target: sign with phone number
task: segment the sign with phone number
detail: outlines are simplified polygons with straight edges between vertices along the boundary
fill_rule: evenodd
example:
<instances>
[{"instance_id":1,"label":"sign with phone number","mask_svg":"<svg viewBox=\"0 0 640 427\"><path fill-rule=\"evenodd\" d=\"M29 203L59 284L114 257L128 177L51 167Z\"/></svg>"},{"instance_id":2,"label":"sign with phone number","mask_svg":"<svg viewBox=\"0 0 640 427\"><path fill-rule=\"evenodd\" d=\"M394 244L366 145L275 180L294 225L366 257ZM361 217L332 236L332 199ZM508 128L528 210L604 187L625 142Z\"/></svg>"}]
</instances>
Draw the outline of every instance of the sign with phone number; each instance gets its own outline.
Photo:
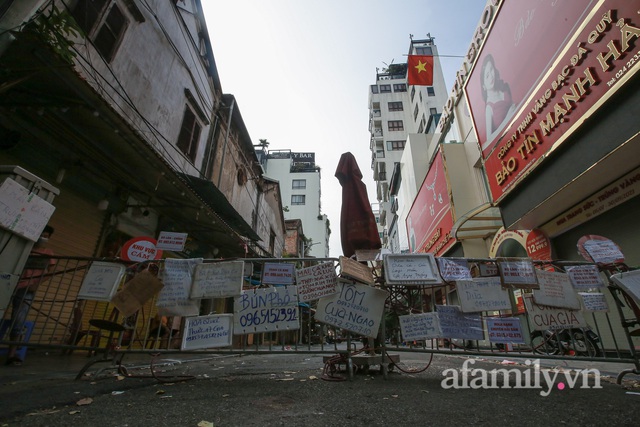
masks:
<instances>
[{"instance_id":1,"label":"sign with phone number","mask_svg":"<svg viewBox=\"0 0 640 427\"><path fill-rule=\"evenodd\" d=\"M268 332L299 329L298 304L297 288L293 286L287 287L276 287L242 291L242 294L234 299L234 334L239 335L260 332Z\"/></svg>"},{"instance_id":2,"label":"sign with phone number","mask_svg":"<svg viewBox=\"0 0 640 427\"><path fill-rule=\"evenodd\" d=\"M362 284L339 280L337 293L319 300L315 316L315 320L341 328L360 335L371 337L376 337L381 322L385 301L388 295L386 291Z\"/></svg>"}]
</instances>

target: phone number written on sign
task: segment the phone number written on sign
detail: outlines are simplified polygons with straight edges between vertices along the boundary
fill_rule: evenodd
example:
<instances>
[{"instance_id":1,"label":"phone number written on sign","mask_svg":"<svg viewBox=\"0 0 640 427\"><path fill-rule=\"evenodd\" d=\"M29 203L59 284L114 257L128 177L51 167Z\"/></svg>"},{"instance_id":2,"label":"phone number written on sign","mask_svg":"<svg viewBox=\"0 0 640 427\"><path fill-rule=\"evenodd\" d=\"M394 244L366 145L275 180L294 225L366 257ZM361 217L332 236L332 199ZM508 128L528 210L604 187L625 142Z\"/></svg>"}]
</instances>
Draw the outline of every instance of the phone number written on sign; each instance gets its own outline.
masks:
<instances>
[{"instance_id":1,"label":"phone number written on sign","mask_svg":"<svg viewBox=\"0 0 640 427\"><path fill-rule=\"evenodd\" d=\"M247 327L284 322L290 322L297 321L297 310L294 306L293 308L266 308L246 313L240 316L239 322L242 327Z\"/></svg>"}]
</instances>

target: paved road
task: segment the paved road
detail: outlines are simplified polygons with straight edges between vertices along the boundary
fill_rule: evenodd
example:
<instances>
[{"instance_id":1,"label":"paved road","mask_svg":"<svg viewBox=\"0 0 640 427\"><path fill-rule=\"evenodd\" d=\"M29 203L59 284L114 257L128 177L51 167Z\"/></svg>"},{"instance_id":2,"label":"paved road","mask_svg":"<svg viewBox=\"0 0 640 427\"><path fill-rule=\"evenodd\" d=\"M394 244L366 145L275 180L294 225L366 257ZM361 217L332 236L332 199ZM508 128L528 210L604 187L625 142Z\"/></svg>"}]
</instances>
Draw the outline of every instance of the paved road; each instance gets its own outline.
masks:
<instances>
[{"instance_id":1,"label":"paved road","mask_svg":"<svg viewBox=\"0 0 640 427\"><path fill-rule=\"evenodd\" d=\"M426 370L428 355L403 353L398 367L384 377L375 365L366 375L361 369L349 380L346 372L339 371L323 379L324 367L322 356L309 354L209 357L195 361L172 363L163 358L155 371L162 381L150 377L149 365L129 366L127 378L118 377L115 370L89 370L83 380L74 380L77 371L62 370L56 375L40 375L48 364L34 358L22 368L0 367L0 426L145 426L368 426L389 425L400 426L433 425L583 425L636 426L640 417L640 388L631 374L621 387L611 377L601 376L599 388L595 388L596 376L592 374L587 382L569 372L569 380L576 379L573 389L561 372L552 388L546 386L544 371L552 379L555 372L522 363L516 365L473 359L475 363L464 365L465 357L436 355ZM522 373L520 385L536 387L535 378L540 378L537 388L516 388L515 374L509 374L506 382L498 382L491 389L491 371L500 379L496 369L517 370ZM463 367L479 370L466 378L468 388L452 388L453 384L463 386ZM443 388L443 380L448 380L448 388Z\"/></svg>"}]
</instances>

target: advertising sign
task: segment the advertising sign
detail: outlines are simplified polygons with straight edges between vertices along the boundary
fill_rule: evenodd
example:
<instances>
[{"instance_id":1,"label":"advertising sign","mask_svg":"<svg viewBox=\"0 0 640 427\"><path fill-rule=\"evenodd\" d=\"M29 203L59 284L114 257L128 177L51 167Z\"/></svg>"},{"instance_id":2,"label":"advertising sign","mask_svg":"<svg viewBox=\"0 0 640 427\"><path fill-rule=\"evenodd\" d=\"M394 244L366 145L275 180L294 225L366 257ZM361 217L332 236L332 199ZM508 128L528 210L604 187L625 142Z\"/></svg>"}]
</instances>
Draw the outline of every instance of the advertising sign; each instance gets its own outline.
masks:
<instances>
[{"instance_id":1,"label":"advertising sign","mask_svg":"<svg viewBox=\"0 0 640 427\"><path fill-rule=\"evenodd\" d=\"M441 151L438 151L408 214L406 223L409 240L410 251L414 253L419 252L432 253L437 256L444 254L456 241L450 234L453 227L453 219L446 177L444 160Z\"/></svg>"},{"instance_id":2,"label":"advertising sign","mask_svg":"<svg viewBox=\"0 0 640 427\"><path fill-rule=\"evenodd\" d=\"M639 20L635 3L621 0L574 2L545 0L538 2L503 2L468 80L465 89L483 156L491 193L494 200L499 201L523 178L582 125L583 121L595 111L637 72L639 55L635 41L638 36ZM540 43L540 35L544 33L544 43Z\"/></svg>"}]
</instances>

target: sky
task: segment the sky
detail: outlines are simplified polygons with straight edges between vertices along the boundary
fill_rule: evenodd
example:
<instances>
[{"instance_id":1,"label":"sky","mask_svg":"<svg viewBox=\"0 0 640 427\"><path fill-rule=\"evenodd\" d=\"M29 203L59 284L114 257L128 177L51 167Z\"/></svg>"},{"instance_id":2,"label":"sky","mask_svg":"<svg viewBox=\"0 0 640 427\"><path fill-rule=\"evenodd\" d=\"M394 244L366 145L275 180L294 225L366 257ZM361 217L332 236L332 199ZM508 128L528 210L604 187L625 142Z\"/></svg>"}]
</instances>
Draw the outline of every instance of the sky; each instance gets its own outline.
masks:
<instances>
[{"instance_id":1,"label":"sky","mask_svg":"<svg viewBox=\"0 0 640 427\"><path fill-rule=\"evenodd\" d=\"M321 167L321 211L328 216L332 233L329 246L331 258L342 255L340 232L341 187L334 175L341 155L349 150L357 160L371 203L376 204L376 191L371 164L368 99L369 86L376 83L376 68L383 69L388 63L404 63L410 47L410 34L416 41L431 35L438 47L448 95L467 51L485 5L482 0L288 0L202 0L205 16L223 92L234 96L253 143L258 144L260 139L268 139L270 150L290 149L294 152L314 152L317 166Z\"/></svg>"}]
</instances>

